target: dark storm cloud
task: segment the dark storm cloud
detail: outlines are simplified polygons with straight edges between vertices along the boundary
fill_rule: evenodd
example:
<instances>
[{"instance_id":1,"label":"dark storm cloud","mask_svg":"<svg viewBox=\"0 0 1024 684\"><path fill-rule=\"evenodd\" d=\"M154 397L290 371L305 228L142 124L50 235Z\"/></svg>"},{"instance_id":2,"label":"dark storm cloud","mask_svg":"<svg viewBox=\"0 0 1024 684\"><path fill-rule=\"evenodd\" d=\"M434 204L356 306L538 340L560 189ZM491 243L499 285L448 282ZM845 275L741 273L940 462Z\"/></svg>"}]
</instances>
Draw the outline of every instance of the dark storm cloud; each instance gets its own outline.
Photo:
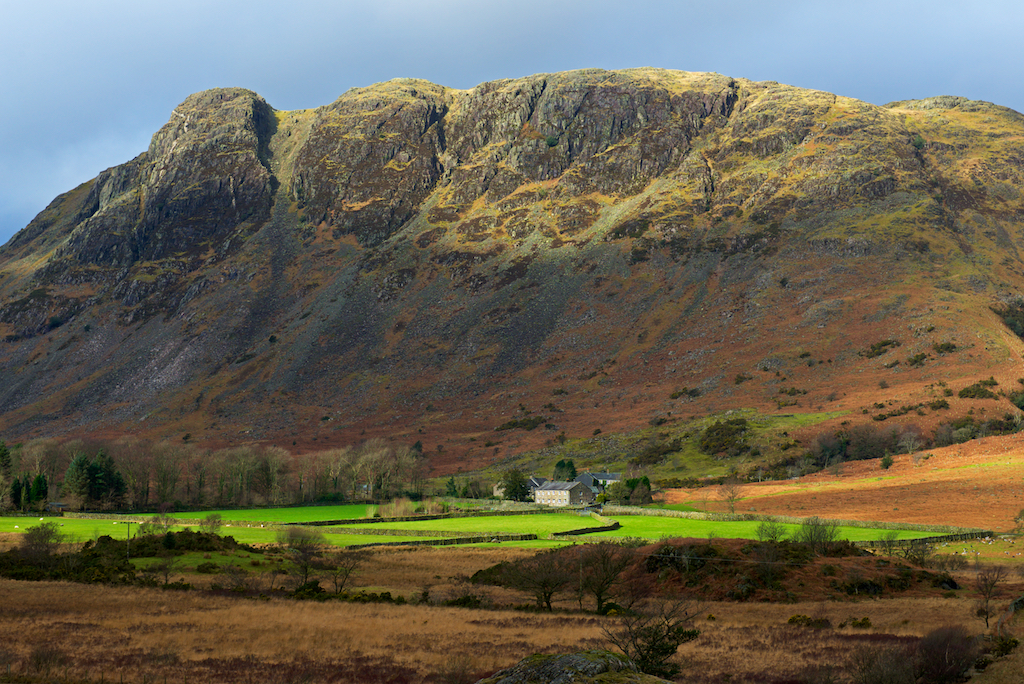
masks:
<instances>
[{"instance_id":1,"label":"dark storm cloud","mask_svg":"<svg viewBox=\"0 0 1024 684\"><path fill-rule=\"evenodd\" d=\"M706 1L649 2L572 1L392 0L361 2L299 0L288 4L263 0L157 3L102 0L90 2L39 0L6 9L0 32L0 242L4 242L57 195L142 152L174 107L192 92L219 86L242 86L257 91L279 110L312 107L330 102L347 89L397 77L418 77L456 88L468 88L483 81L587 67L614 68L652 66L777 81L880 103L944 94L962 95L1024 110L1024 96L1018 86L1024 50L1014 34L1024 23L1024 5L982 0L969 7L959 2Z\"/></svg>"}]
</instances>

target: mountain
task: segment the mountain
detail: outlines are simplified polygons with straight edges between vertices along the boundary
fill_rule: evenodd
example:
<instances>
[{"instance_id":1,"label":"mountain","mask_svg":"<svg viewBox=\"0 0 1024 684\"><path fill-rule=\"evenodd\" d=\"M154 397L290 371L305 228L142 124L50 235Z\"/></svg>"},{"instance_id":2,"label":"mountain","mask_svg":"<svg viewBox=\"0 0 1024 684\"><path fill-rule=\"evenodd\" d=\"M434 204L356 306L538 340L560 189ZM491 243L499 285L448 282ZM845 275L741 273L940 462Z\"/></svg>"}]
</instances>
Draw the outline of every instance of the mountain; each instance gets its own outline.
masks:
<instances>
[{"instance_id":1,"label":"mountain","mask_svg":"<svg viewBox=\"0 0 1024 684\"><path fill-rule=\"evenodd\" d=\"M350 90L326 107L280 112L244 89L211 89L185 99L141 155L60 196L0 250L0 434L10 440L38 436L133 433L217 444L256 440L309 450L377 436L424 444L441 471L475 467L552 439L632 430L648 424L745 407L767 412L836 411L862 421L879 407L917 402L915 421L934 424L942 416L921 406L942 391L991 377L1007 395L1017 388L1023 345L993 308L1016 307L1024 280L1024 116L1004 107L952 97L874 105L828 93L716 75L644 68L620 71L584 70L492 82L462 91L408 78ZM977 408L994 416L1011 406L1003 398L984 404L954 396L945 415Z\"/></svg>"}]
</instances>

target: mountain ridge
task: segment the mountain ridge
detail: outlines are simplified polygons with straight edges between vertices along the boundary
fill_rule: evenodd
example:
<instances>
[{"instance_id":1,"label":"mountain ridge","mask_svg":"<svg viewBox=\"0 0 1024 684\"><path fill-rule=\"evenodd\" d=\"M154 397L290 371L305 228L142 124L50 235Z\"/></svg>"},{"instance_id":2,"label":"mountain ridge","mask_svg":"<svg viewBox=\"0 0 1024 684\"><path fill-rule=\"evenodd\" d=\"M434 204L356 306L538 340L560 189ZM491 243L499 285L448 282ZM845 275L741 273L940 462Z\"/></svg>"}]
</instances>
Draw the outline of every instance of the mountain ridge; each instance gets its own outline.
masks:
<instances>
[{"instance_id":1,"label":"mountain ridge","mask_svg":"<svg viewBox=\"0 0 1024 684\"><path fill-rule=\"evenodd\" d=\"M628 429L674 412L702 413L748 406L770 409L782 375L800 380L822 406L857 411L878 393L850 377L883 377L911 397L929 396L928 384L985 372L1011 385L1022 346L988 307L1013 300L1020 290L1024 119L1011 109L952 97L874 105L818 91L720 76L644 68L617 72L588 70L501 80L461 92L410 78L349 90L332 103L312 110L278 112L251 90L220 89L194 94L177 107L144 154L59 197L0 251L0 368L9 381L0 394L0 431L16 436L123 431L218 442L244 440L326 444L382 435L441 446L445 469L499 457L474 441L523 411L545 414L553 428L502 440L503 453L542 443L554 432ZM920 353L945 340L971 352L937 357L923 369L873 366L856 352L891 336ZM701 391L683 405L667 396L683 386ZM733 384L732 375L756 375L755 383Z\"/></svg>"}]
</instances>

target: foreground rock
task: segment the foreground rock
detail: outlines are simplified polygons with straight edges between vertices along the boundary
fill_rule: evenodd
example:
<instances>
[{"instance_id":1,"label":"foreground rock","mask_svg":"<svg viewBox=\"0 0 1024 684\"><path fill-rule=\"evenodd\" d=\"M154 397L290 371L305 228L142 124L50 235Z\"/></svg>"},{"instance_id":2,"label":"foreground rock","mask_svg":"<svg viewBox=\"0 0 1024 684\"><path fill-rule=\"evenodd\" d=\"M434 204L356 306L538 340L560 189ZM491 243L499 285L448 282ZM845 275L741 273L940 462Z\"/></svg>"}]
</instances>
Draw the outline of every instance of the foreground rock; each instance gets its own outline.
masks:
<instances>
[{"instance_id":1,"label":"foreground rock","mask_svg":"<svg viewBox=\"0 0 1024 684\"><path fill-rule=\"evenodd\" d=\"M604 650L592 650L570 654L532 655L513 666L477 683L480 684L561 684L571 682L575 684L655 684L668 681L641 673L632 662L620 655Z\"/></svg>"}]
</instances>

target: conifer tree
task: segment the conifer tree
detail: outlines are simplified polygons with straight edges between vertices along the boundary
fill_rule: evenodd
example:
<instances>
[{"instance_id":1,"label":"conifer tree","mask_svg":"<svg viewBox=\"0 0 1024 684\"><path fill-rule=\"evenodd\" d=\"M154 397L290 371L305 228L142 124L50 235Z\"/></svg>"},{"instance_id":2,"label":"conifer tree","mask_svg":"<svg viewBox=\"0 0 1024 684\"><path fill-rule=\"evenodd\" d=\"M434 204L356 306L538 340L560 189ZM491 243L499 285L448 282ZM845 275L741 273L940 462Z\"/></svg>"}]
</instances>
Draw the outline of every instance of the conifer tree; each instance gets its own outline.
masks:
<instances>
[{"instance_id":1,"label":"conifer tree","mask_svg":"<svg viewBox=\"0 0 1024 684\"><path fill-rule=\"evenodd\" d=\"M31 499L33 503L46 500L48 493L48 484L46 476L42 473L38 473L33 480L31 488Z\"/></svg>"},{"instance_id":2,"label":"conifer tree","mask_svg":"<svg viewBox=\"0 0 1024 684\"><path fill-rule=\"evenodd\" d=\"M10 486L11 504L13 509L20 509L22 504L22 483L20 478L14 478Z\"/></svg>"},{"instance_id":3,"label":"conifer tree","mask_svg":"<svg viewBox=\"0 0 1024 684\"><path fill-rule=\"evenodd\" d=\"M0 440L0 481L6 482L11 480L12 460L10 450L2 440Z\"/></svg>"}]
</instances>

